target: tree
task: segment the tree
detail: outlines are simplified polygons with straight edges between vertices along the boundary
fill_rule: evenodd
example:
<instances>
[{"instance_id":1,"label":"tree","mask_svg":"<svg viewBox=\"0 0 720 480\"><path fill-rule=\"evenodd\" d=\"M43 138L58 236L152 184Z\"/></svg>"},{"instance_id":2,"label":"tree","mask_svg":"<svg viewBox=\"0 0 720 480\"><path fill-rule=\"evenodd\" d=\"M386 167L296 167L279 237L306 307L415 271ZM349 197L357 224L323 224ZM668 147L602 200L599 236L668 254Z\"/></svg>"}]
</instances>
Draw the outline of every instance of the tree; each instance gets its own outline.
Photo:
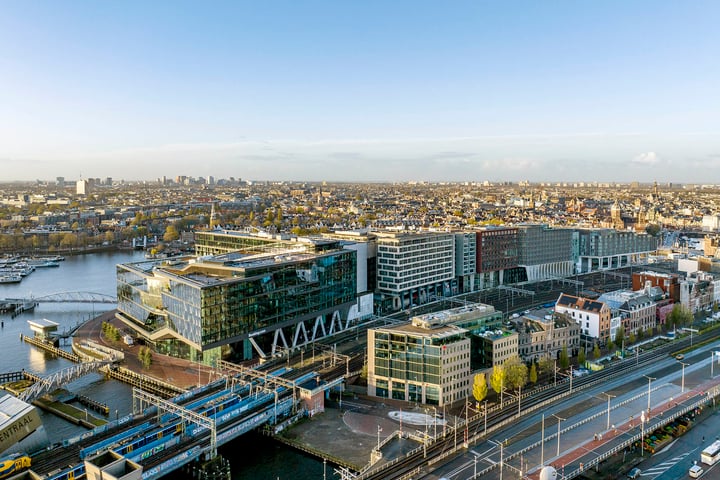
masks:
<instances>
[{"instance_id":1,"label":"tree","mask_svg":"<svg viewBox=\"0 0 720 480\"><path fill-rule=\"evenodd\" d=\"M528 369L526 364L521 360L519 356L516 355L505 360L503 364L503 369L505 372L505 386L509 389L515 389L517 390L527 384L528 378Z\"/></svg>"},{"instance_id":2,"label":"tree","mask_svg":"<svg viewBox=\"0 0 720 480\"><path fill-rule=\"evenodd\" d=\"M617 329L614 341L616 345L621 346L623 345L623 341L625 336L624 328L625 327L621 326Z\"/></svg>"},{"instance_id":3,"label":"tree","mask_svg":"<svg viewBox=\"0 0 720 480\"><path fill-rule=\"evenodd\" d=\"M492 372L490 376L490 384L492 388L496 393L500 394L505 386L505 372L502 365L495 365Z\"/></svg>"},{"instance_id":4,"label":"tree","mask_svg":"<svg viewBox=\"0 0 720 480\"><path fill-rule=\"evenodd\" d=\"M615 350L615 345L611 338L607 343L607 347L609 352L613 352L614 348Z\"/></svg>"},{"instance_id":5,"label":"tree","mask_svg":"<svg viewBox=\"0 0 720 480\"><path fill-rule=\"evenodd\" d=\"M569 359L566 345L564 345L563 348L560 353L559 364L560 362L560 368L565 369L569 368Z\"/></svg>"},{"instance_id":6,"label":"tree","mask_svg":"<svg viewBox=\"0 0 720 480\"><path fill-rule=\"evenodd\" d=\"M660 225L654 224L648 224L645 229L645 230L647 234L652 236L656 236L660 233L661 229Z\"/></svg>"},{"instance_id":7,"label":"tree","mask_svg":"<svg viewBox=\"0 0 720 480\"><path fill-rule=\"evenodd\" d=\"M529 376L529 381L534 384L537 382L538 378L537 367L535 363L533 362L530 369Z\"/></svg>"},{"instance_id":8,"label":"tree","mask_svg":"<svg viewBox=\"0 0 720 480\"><path fill-rule=\"evenodd\" d=\"M584 347L581 347L578 354L578 365L581 366L581 367L585 365L586 361L586 355Z\"/></svg>"},{"instance_id":9,"label":"tree","mask_svg":"<svg viewBox=\"0 0 720 480\"><path fill-rule=\"evenodd\" d=\"M554 364L553 360L548 357L542 357L538 362L538 368L540 373L544 375L552 373L554 368Z\"/></svg>"},{"instance_id":10,"label":"tree","mask_svg":"<svg viewBox=\"0 0 720 480\"><path fill-rule=\"evenodd\" d=\"M484 373L479 373L474 376L473 387L473 396L477 402L483 401L486 397L488 392L488 388L485 377Z\"/></svg>"},{"instance_id":11,"label":"tree","mask_svg":"<svg viewBox=\"0 0 720 480\"><path fill-rule=\"evenodd\" d=\"M679 304L675 304L672 310L668 316L666 321L672 326L676 328L692 322L693 318L693 314L686 308Z\"/></svg>"},{"instance_id":12,"label":"tree","mask_svg":"<svg viewBox=\"0 0 720 480\"><path fill-rule=\"evenodd\" d=\"M593 357L596 361L597 360L599 359L601 355L601 351L599 345L596 343L595 343L593 351ZM610 347L610 345L607 346Z\"/></svg>"},{"instance_id":13,"label":"tree","mask_svg":"<svg viewBox=\"0 0 720 480\"><path fill-rule=\"evenodd\" d=\"M178 240L180 237L174 225L168 225L166 228L163 238L164 242L170 242Z\"/></svg>"},{"instance_id":14,"label":"tree","mask_svg":"<svg viewBox=\"0 0 720 480\"><path fill-rule=\"evenodd\" d=\"M634 344L636 341L636 337L634 333L635 332L630 332L629 336L628 337L628 341L630 344Z\"/></svg>"},{"instance_id":15,"label":"tree","mask_svg":"<svg viewBox=\"0 0 720 480\"><path fill-rule=\"evenodd\" d=\"M140 348L138 356L139 359L143 365L144 368L148 369L152 362L152 352L149 347L144 346Z\"/></svg>"},{"instance_id":16,"label":"tree","mask_svg":"<svg viewBox=\"0 0 720 480\"><path fill-rule=\"evenodd\" d=\"M644 338L645 334L645 332L643 328L640 328L638 331L637 336L637 340L640 341Z\"/></svg>"}]
</instances>

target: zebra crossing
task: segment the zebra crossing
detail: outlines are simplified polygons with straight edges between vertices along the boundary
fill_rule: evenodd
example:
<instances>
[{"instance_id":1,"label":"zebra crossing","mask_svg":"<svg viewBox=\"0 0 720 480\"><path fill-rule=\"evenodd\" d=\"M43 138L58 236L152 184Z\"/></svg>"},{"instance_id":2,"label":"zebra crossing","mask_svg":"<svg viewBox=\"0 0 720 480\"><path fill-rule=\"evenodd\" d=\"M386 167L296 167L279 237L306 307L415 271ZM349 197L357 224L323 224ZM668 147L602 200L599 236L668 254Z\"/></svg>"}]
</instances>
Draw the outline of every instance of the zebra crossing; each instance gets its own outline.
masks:
<instances>
[{"instance_id":1,"label":"zebra crossing","mask_svg":"<svg viewBox=\"0 0 720 480\"><path fill-rule=\"evenodd\" d=\"M685 453L667 460L664 462L647 469L644 469L641 474L641 477L647 477L654 478L660 475L666 471L671 468L690 454L692 452L685 452Z\"/></svg>"}]
</instances>

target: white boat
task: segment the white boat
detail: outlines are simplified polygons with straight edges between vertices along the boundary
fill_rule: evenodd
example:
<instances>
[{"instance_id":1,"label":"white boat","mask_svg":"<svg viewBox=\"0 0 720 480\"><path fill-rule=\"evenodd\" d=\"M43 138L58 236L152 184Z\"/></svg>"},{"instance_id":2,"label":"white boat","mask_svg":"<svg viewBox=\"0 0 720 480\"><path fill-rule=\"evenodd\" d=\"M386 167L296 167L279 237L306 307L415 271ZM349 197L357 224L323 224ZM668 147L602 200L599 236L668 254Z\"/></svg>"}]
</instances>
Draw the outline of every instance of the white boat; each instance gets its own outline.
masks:
<instances>
[{"instance_id":1,"label":"white boat","mask_svg":"<svg viewBox=\"0 0 720 480\"><path fill-rule=\"evenodd\" d=\"M5 283L18 283L22 281L22 276L18 274L12 273L7 273L5 274L0 274L0 284Z\"/></svg>"}]
</instances>

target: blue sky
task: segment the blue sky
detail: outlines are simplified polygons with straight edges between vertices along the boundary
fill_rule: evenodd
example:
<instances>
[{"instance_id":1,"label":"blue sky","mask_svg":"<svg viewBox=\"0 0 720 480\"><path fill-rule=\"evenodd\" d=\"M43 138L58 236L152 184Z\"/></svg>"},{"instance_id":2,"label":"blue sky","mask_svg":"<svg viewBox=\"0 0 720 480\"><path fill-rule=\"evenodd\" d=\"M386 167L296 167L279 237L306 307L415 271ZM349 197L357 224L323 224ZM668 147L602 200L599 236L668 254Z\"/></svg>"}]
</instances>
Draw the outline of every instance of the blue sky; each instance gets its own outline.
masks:
<instances>
[{"instance_id":1,"label":"blue sky","mask_svg":"<svg viewBox=\"0 0 720 480\"><path fill-rule=\"evenodd\" d=\"M58 1L4 0L0 9L0 163L3 180L103 177L132 180L181 175L283 180L402 181L409 180L654 181L720 183L720 35L717 28L720 2L714 1L407 1L151 1Z\"/></svg>"}]
</instances>

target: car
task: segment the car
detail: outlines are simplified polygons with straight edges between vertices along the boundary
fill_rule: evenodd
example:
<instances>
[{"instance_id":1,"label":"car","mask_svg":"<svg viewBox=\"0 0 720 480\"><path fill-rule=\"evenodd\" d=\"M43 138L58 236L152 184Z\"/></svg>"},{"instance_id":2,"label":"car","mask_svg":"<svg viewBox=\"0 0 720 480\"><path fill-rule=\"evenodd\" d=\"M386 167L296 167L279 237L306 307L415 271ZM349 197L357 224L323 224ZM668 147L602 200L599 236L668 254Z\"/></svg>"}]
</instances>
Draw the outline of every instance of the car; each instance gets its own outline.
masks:
<instances>
[{"instance_id":1,"label":"car","mask_svg":"<svg viewBox=\"0 0 720 480\"><path fill-rule=\"evenodd\" d=\"M634 468L628 472L627 478L630 479L638 479L640 476L642 472L641 469L638 468Z\"/></svg>"},{"instance_id":2,"label":"car","mask_svg":"<svg viewBox=\"0 0 720 480\"><path fill-rule=\"evenodd\" d=\"M682 354L678 354L674 357L678 360L682 360L684 359L684 355Z\"/></svg>"},{"instance_id":3,"label":"car","mask_svg":"<svg viewBox=\"0 0 720 480\"><path fill-rule=\"evenodd\" d=\"M703 468L698 465L694 465L689 469L688 474L691 478L699 478L704 472Z\"/></svg>"}]
</instances>

